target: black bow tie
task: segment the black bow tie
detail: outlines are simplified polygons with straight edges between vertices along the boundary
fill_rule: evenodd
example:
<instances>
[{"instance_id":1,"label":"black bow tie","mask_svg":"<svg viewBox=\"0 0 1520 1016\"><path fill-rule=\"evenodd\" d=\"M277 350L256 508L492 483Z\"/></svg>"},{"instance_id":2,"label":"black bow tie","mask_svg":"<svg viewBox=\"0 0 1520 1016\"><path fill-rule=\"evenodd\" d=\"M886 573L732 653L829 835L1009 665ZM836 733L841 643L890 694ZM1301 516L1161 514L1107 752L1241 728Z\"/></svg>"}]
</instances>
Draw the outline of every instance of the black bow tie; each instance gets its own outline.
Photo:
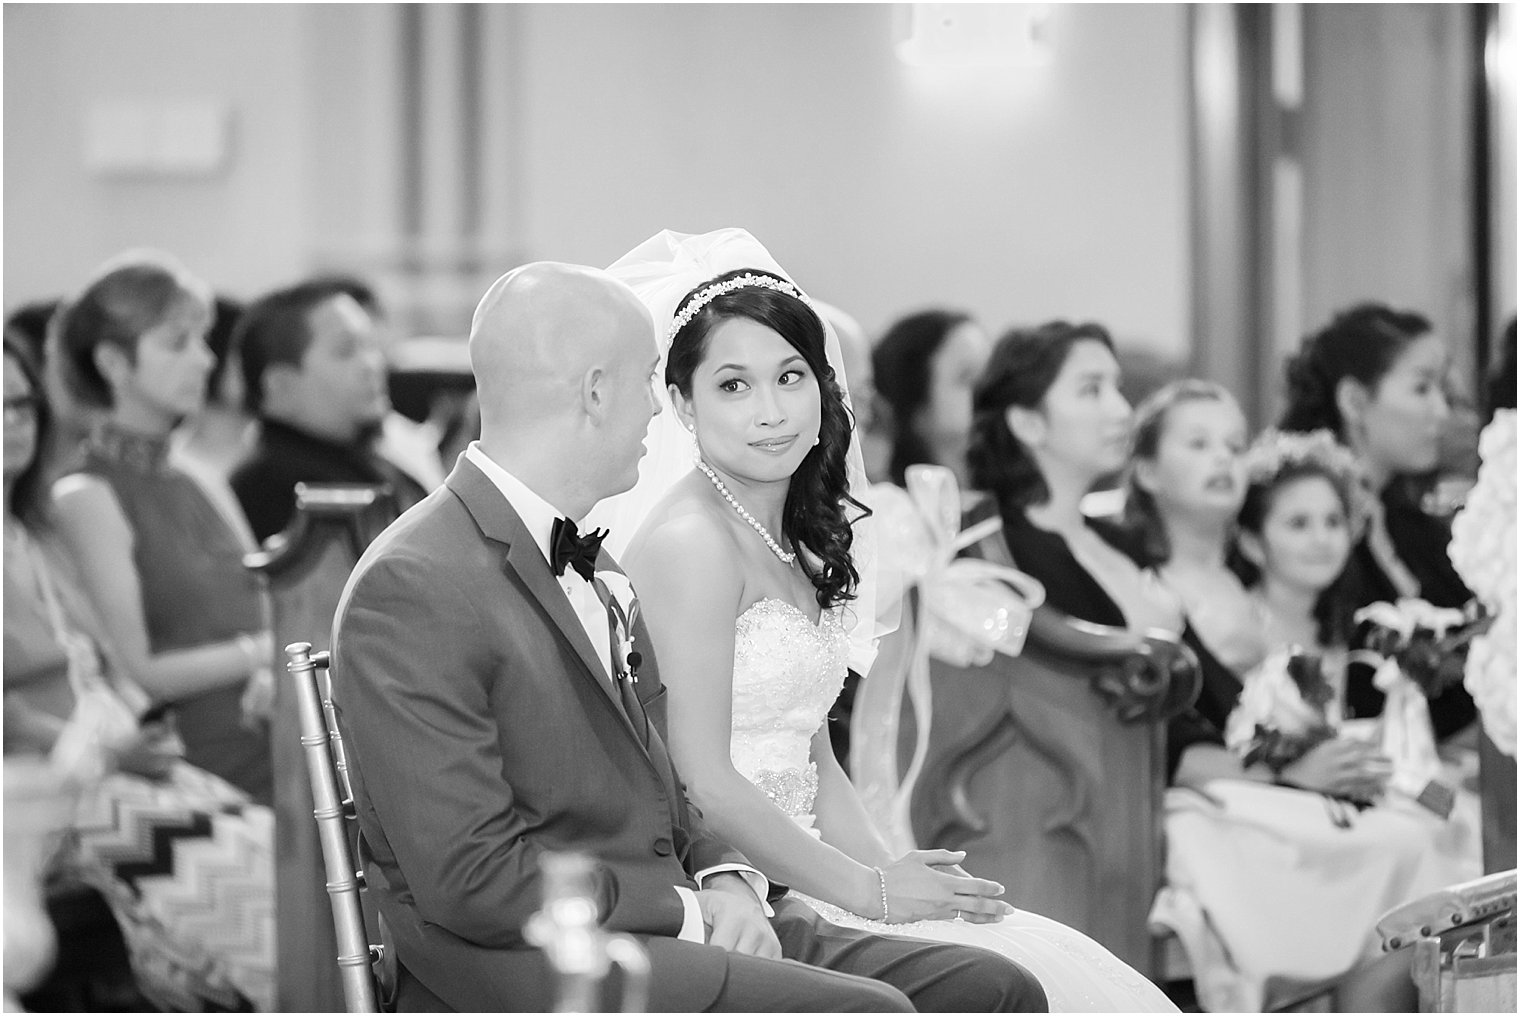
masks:
<instances>
[{"instance_id":1,"label":"black bow tie","mask_svg":"<svg viewBox=\"0 0 1520 1016\"><path fill-rule=\"evenodd\" d=\"M567 565L571 567L586 581L592 581L595 571L595 563L603 541L608 534L606 530L596 530L581 536L574 521L562 517L555 520L551 534L551 565L556 576L562 576Z\"/></svg>"}]
</instances>

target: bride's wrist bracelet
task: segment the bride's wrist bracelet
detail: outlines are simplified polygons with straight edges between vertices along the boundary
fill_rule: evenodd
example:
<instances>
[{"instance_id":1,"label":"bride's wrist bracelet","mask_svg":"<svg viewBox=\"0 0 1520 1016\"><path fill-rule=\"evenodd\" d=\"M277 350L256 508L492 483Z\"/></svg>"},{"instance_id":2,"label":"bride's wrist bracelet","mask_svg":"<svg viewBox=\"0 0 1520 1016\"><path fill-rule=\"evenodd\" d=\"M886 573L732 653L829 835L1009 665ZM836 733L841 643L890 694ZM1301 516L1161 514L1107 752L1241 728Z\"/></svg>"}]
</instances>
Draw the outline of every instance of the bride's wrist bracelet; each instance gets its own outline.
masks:
<instances>
[{"instance_id":1,"label":"bride's wrist bracelet","mask_svg":"<svg viewBox=\"0 0 1520 1016\"><path fill-rule=\"evenodd\" d=\"M882 911L881 921L884 923L889 923L890 916L886 883L886 878L884 870L880 867L872 867L878 878Z\"/></svg>"}]
</instances>

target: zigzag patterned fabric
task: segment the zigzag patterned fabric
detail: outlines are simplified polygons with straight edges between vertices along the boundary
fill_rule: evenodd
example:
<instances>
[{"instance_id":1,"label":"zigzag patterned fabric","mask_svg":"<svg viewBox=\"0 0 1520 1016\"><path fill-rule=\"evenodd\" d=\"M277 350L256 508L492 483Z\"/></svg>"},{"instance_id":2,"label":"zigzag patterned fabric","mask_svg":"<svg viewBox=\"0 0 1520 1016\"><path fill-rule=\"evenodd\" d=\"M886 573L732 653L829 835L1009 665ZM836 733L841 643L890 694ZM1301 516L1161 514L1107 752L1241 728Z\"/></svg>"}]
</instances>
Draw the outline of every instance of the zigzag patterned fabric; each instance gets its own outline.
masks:
<instances>
[{"instance_id":1,"label":"zigzag patterned fabric","mask_svg":"<svg viewBox=\"0 0 1520 1016\"><path fill-rule=\"evenodd\" d=\"M211 774L181 762L163 783L121 773L109 775L81 803L74 828L59 863L60 873L94 887L107 900L122 931L140 989L156 1005L168 1011L271 1011L274 1003L273 815L267 807L251 804L245 794Z\"/></svg>"}]
</instances>

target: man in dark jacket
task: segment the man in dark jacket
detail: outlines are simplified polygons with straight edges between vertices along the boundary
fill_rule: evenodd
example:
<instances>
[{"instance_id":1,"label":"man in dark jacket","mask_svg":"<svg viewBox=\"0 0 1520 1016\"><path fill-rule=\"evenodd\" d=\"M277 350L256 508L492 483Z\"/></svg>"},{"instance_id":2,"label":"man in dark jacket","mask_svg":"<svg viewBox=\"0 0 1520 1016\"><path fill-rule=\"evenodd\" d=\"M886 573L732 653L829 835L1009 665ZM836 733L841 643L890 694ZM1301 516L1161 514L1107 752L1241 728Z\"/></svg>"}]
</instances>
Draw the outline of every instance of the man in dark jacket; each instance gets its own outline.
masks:
<instances>
[{"instance_id":1,"label":"man in dark jacket","mask_svg":"<svg viewBox=\"0 0 1520 1016\"><path fill-rule=\"evenodd\" d=\"M420 500L427 493L417 482L372 450L383 419L390 408L384 357L373 318L350 294L326 282L307 282L270 293L250 306L238 323L234 342L241 355L248 409L261 420L261 437L247 459L234 470L229 481L259 542L284 529L294 513L296 483L386 484L391 488L399 512Z\"/></svg>"}]
</instances>

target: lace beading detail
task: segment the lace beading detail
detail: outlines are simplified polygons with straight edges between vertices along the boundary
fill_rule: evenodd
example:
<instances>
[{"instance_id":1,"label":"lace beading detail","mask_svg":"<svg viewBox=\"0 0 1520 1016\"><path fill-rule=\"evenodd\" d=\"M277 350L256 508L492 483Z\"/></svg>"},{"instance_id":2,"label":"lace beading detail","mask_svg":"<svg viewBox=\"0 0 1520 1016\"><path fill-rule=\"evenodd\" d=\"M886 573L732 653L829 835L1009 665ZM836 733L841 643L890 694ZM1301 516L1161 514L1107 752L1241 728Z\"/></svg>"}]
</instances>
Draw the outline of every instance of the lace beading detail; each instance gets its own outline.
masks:
<instances>
[{"instance_id":1,"label":"lace beading detail","mask_svg":"<svg viewBox=\"0 0 1520 1016\"><path fill-rule=\"evenodd\" d=\"M736 620L731 755L737 770L764 792L791 817L810 814L817 789L817 768L810 760L811 740L823 724L843 684L848 661L848 638L837 611L825 611L816 626L798 607L779 599L765 598L752 605Z\"/></svg>"},{"instance_id":2,"label":"lace beading detail","mask_svg":"<svg viewBox=\"0 0 1520 1016\"><path fill-rule=\"evenodd\" d=\"M818 787L817 765L810 761L805 768L779 771L763 771L747 777L775 804L789 815L802 815L810 812Z\"/></svg>"}]
</instances>

